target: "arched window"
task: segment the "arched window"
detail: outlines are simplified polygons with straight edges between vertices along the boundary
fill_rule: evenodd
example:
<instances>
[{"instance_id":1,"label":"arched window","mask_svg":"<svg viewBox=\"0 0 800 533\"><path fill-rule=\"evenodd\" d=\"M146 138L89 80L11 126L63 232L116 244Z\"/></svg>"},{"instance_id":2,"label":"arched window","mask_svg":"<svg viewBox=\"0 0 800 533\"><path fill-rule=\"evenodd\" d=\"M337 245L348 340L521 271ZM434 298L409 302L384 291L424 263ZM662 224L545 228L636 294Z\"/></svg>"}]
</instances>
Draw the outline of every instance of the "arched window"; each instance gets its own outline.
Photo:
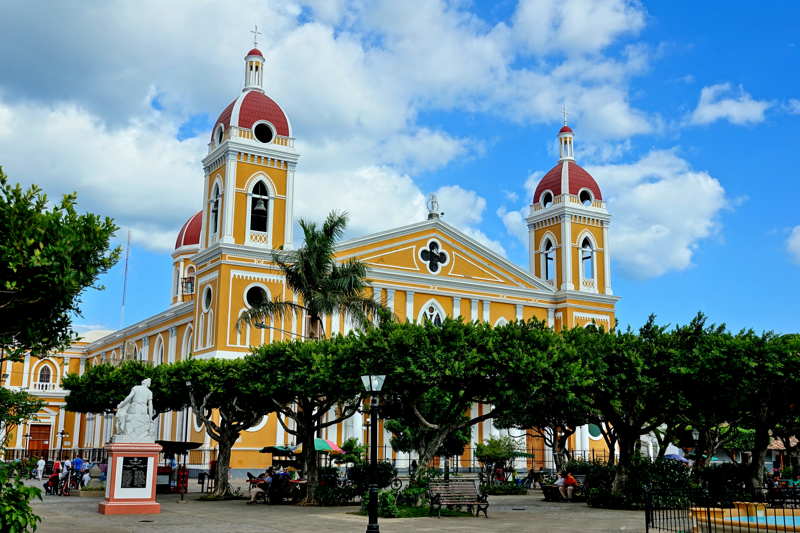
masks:
<instances>
[{"instance_id":1,"label":"arched window","mask_svg":"<svg viewBox=\"0 0 800 533\"><path fill-rule=\"evenodd\" d=\"M51 383L51 371L48 365L43 365L39 372L39 380L38 378L39 383Z\"/></svg>"},{"instance_id":2,"label":"arched window","mask_svg":"<svg viewBox=\"0 0 800 533\"><path fill-rule=\"evenodd\" d=\"M441 326L445 315L442 309L437 302L432 300L427 303L423 307L420 313L419 322L429 321L437 326Z\"/></svg>"},{"instance_id":3,"label":"arched window","mask_svg":"<svg viewBox=\"0 0 800 533\"><path fill-rule=\"evenodd\" d=\"M586 280L594 279L594 250L591 241L588 237L585 237L581 245L581 259L582 277Z\"/></svg>"},{"instance_id":4,"label":"arched window","mask_svg":"<svg viewBox=\"0 0 800 533\"><path fill-rule=\"evenodd\" d=\"M543 278L548 281L552 281L555 279L556 271L556 252L552 241L549 238L544 241L542 260L542 270Z\"/></svg>"},{"instance_id":5,"label":"arched window","mask_svg":"<svg viewBox=\"0 0 800 533\"><path fill-rule=\"evenodd\" d=\"M164 350L163 343L160 337L158 337L156 343L156 347L154 353L154 359L155 363L160 365L164 363Z\"/></svg>"},{"instance_id":6,"label":"arched window","mask_svg":"<svg viewBox=\"0 0 800 533\"><path fill-rule=\"evenodd\" d=\"M210 202L210 226L212 235L217 234L219 227L219 218L220 198L220 194L219 185L215 184Z\"/></svg>"},{"instance_id":7,"label":"arched window","mask_svg":"<svg viewBox=\"0 0 800 533\"><path fill-rule=\"evenodd\" d=\"M269 192L266 184L262 181L258 181L253 189L251 194L250 217L250 230L262 232L267 232L268 228L269 198Z\"/></svg>"}]
</instances>

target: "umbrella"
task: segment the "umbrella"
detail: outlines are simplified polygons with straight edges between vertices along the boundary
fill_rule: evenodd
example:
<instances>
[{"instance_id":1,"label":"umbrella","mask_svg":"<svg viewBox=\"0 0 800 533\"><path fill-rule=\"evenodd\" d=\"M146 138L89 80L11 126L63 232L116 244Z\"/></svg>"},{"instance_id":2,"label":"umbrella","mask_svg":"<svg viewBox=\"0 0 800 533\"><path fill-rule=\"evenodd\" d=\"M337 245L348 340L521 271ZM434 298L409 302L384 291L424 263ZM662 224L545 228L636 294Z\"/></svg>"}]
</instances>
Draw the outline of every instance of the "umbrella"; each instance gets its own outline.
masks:
<instances>
[{"instance_id":1,"label":"umbrella","mask_svg":"<svg viewBox=\"0 0 800 533\"><path fill-rule=\"evenodd\" d=\"M315 438L314 448L318 452L326 452L334 454L343 454L344 452L335 442L325 439L319 438ZM297 447L294 453L302 453L302 444Z\"/></svg>"},{"instance_id":2,"label":"umbrella","mask_svg":"<svg viewBox=\"0 0 800 533\"><path fill-rule=\"evenodd\" d=\"M298 447L294 446L272 445L274 446L267 446L261 449L259 453L270 453L277 456L292 456L297 448Z\"/></svg>"},{"instance_id":3,"label":"umbrella","mask_svg":"<svg viewBox=\"0 0 800 533\"><path fill-rule=\"evenodd\" d=\"M676 454L668 454L663 457L666 459L670 459L678 461L686 464L690 463L690 461L684 457L681 456Z\"/></svg>"}]
</instances>

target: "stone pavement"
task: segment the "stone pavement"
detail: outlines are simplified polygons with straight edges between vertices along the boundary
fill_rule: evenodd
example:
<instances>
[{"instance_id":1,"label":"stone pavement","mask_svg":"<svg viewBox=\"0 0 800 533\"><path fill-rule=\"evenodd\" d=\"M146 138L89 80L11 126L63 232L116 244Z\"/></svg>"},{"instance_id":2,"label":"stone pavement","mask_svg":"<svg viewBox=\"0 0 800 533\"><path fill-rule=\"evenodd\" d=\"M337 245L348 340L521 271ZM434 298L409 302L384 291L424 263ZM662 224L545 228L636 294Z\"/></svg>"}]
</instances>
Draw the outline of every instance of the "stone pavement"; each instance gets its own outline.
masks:
<instances>
[{"instance_id":1,"label":"stone pavement","mask_svg":"<svg viewBox=\"0 0 800 533\"><path fill-rule=\"evenodd\" d=\"M246 505L244 501L206 502L197 501L198 494L190 494L188 503L179 505L173 495L158 495L163 511L158 515L105 516L97 513L98 498L45 496L43 502L34 503L34 510L44 519L36 533L150 533L154 532L187 533L267 532L272 533L321 533L364 532L367 522L366 517L352 514L358 507L318 507ZM526 496L491 496L489 518L440 518L380 519L380 528L383 533L412 532L416 533L453 531L482 533L503 532L644 531L644 512L591 509L583 503L544 503L538 490Z\"/></svg>"}]
</instances>

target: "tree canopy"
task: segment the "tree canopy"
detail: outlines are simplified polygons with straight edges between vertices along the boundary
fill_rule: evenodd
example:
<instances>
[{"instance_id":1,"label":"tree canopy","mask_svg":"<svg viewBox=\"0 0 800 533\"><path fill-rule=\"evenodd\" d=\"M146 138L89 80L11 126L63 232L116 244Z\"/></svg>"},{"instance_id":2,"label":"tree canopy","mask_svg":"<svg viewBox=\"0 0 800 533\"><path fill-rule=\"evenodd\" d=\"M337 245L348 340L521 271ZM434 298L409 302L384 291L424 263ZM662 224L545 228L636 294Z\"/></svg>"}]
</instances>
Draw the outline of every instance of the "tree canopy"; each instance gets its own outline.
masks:
<instances>
[{"instance_id":1,"label":"tree canopy","mask_svg":"<svg viewBox=\"0 0 800 533\"><path fill-rule=\"evenodd\" d=\"M20 361L26 352L37 357L68 345L76 338L71 326L72 317L79 313L80 294L86 288L95 285L99 276L113 266L118 259L119 249L110 250L110 239L117 228L110 218L88 213L78 213L76 194L65 195L59 203L51 204L44 193L35 185L25 190L19 184L11 185L7 177L0 168L0 255L0 333L0 358Z\"/></svg>"}]
</instances>

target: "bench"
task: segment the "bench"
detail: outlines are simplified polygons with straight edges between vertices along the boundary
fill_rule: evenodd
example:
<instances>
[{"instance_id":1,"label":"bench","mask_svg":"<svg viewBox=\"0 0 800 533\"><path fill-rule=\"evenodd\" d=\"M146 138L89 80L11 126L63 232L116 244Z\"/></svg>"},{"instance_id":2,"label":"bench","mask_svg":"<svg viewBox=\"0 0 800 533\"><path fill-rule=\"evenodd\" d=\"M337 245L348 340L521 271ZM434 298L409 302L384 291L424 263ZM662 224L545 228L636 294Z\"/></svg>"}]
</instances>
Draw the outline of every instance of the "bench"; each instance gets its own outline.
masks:
<instances>
[{"instance_id":1,"label":"bench","mask_svg":"<svg viewBox=\"0 0 800 533\"><path fill-rule=\"evenodd\" d=\"M428 490L430 502L430 509L429 514L433 515L434 509L441 517L441 510L442 506L453 507L458 507L465 506L471 514L474 507L476 518L482 511L487 519L489 517L487 513L489 505L487 497L479 492L475 480L469 479L452 479L448 482L440 481L431 481Z\"/></svg>"},{"instance_id":2,"label":"bench","mask_svg":"<svg viewBox=\"0 0 800 533\"><path fill-rule=\"evenodd\" d=\"M557 486L551 484L541 486L544 498L544 501L558 502L563 501L561 494ZM573 494L573 500L583 499L585 496L585 475L574 475L579 484L575 488Z\"/></svg>"}]
</instances>

